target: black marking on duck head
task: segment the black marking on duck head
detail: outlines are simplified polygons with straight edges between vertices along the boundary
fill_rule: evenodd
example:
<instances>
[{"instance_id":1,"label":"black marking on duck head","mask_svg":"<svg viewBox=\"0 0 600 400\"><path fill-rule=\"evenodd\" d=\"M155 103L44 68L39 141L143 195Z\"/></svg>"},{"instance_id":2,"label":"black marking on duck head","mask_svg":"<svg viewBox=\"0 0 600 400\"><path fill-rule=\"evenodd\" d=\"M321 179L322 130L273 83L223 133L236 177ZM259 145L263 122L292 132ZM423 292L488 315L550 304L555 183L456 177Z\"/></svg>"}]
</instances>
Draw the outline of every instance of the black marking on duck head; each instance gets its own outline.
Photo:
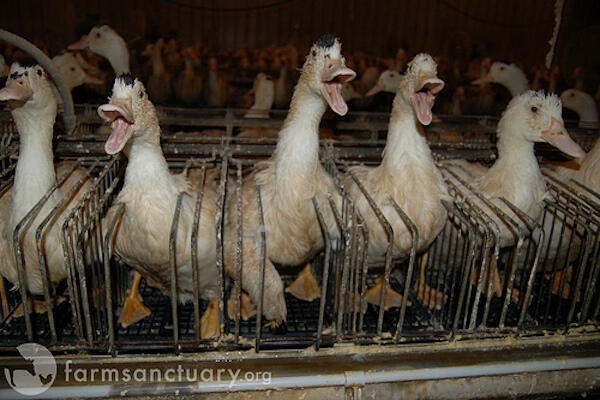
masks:
<instances>
[{"instance_id":1,"label":"black marking on duck head","mask_svg":"<svg viewBox=\"0 0 600 400\"><path fill-rule=\"evenodd\" d=\"M337 38L334 34L330 33L327 33L323 35L314 43L319 47L326 49L331 47L334 45L335 41Z\"/></svg>"},{"instance_id":2,"label":"black marking on duck head","mask_svg":"<svg viewBox=\"0 0 600 400\"><path fill-rule=\"evenodd\" d=\"M125 85L133 87L135 84L135 78L131 75L128 73L124 73L119 76L118 79L122 81Z\"/></svg>"}]
</instances>

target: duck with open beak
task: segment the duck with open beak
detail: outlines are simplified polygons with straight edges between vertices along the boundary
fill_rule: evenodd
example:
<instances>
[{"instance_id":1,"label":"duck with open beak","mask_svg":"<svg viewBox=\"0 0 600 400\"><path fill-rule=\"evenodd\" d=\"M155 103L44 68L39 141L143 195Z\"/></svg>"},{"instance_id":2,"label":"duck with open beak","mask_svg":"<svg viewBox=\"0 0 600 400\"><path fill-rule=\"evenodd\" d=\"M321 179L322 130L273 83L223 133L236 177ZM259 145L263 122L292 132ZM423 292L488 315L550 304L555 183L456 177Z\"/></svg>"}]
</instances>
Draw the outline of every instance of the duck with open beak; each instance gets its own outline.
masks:
<instances>
[{"instance_id":1,"label":"duck with open beak","mask_svg":"<svg viewBox=\"0 0 600 400\"><path fill-rule=\"evenodd\" d=\"M410 98L411 104L420 123L424 125L429 125L432 121L433 117L432 110L437 94L444 88L445 84L441 79L437 78L436 74L423 71L421 71L415 85L413 93Z\"/></svg>"},{"instance_id":2,"label":"duck with open beak","mask_svg":"<svg viewBox=\"0 0 600 400\"><path fill-rule=\"evenodd\" d=\"M110 122L111 133L108 139L105 143L105 150L108 154L112 155L121 151L131 138L134 132L135 118L134 118L130 99L124 98L113 98L110 103L101 105L98 109L99 116L104 120Z\"/></svg>"},{"instance_id":3,"label":"duck with open beak","mask_svg":"<svg viewBox=\"0 0 600 400\"><path fill-rule=\"evenodd\" d=\"M333 111L342 116L344 116L348 111L348 107L342 95L342 90L343 84L351 81L356 77L356 73L351 69L346 66L343 58L334 59L330 58L326 58L322 76L322 81L320 87L321 92L329 105Z\"/></svg>"}]
</instances>

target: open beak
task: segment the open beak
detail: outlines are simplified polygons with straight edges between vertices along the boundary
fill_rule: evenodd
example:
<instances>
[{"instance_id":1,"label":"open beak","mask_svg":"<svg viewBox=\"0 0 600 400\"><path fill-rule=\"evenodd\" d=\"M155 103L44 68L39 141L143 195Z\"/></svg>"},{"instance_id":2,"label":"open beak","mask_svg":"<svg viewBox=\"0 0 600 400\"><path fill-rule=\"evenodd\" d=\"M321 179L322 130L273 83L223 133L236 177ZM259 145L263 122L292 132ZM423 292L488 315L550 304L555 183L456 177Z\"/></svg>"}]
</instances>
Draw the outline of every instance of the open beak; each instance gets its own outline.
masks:
<instances>
[{"instance_id":1,"label":"open beak","mask_svg":"<svg viewBox=\"0 0 600 400\"><path fill-rule=\"evenodd\" d=\"M322 93L332 110L342 116L346 114L348 110L348 107L342 96L342 84L351 81L356 77L356 73L351 69L345 66L342 60L333 60L327 59L322 76L322 81L320 87Z\"/></svg>"},{"instance_id":2,"label":"open beak","mask_svg":"<svg viewBox=\"0 0 600 400\"><path fill-rule=\"evenodd\" d=\"M111 133L105 144L105 149L106 153L112 155L121 151L133 135L133 126L135 122L128 99L116 99L110 103L102 105L98 107L98 114L103 120L111 123Z\"/></svg>"},{"instance_id":3,"label":"open beak","mask_svg":"<svg viewBox=\"0 0 600 400\"><path fill-rule=\"evenodd\" d=\"M366 92L365 97L369 97L374 95L384 90L383 84L378 81L375 86L368 91Z\"/></svg>"},{"instance_id":4,"label":"open beak","mask_svg":"<svg viewBox=\"0 0 600 400\"><path fill-rule=\"evenodd\" d=\"M433 121L432 107L433 107L436 95L442 90L445 85L444 81L436 77L427 77L420 80L420 81L411 97L411 100L418 119L423 125L428 125Z\"/></svg>"},{"instance_id":5,"label":"open beak","mask_svg":"<svg viewBox=\"0 0 600 400\"><path fill-rule=\"evenodd\" d=\"M551 125L547 130L543 131L541 136L543 140L559 149L563 152L575 158L581 159L585 158L586 154L584 150L575 142L571 138L566 130L563 122L556 119L553 116Z\"/></svg>"},{"instance_id":6,"label":"open beak","mask_svg":"<svg viewBox=\"0 0 600 400\"><path fill-rule=\"evenodd\" d=\"M30 100L33 96L33 91L27 78L23 77L17 79L8 79L4 88L0 89L0 100L4 101L11 100L26 102Z\"/></svg>"},{"instance_id":7,"label":"open beak","mask_svg":"<svg viewBox=\"0 0 600 400\"><path fill-rule=\"evenodd\" d=\"M69 51L70 50L83 50L89 47L89 40L88 35L83 35L79 41L72 44L68 46Z\"/></svg>"}]
</instances>

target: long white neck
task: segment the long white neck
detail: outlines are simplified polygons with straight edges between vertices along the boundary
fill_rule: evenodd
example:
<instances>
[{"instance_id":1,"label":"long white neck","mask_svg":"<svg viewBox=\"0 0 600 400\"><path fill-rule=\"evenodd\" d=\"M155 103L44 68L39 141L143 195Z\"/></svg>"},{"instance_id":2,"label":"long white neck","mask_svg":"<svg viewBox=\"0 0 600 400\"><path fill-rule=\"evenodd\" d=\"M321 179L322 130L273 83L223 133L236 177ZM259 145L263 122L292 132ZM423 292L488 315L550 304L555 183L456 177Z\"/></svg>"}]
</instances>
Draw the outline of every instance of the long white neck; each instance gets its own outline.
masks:
<instances>
[{"instance_id":1,"label":"long white neck","mask_svg":"<svg viewBox=\"0 0 600 400\"><path fill-rule=\"evenodd\" d=\"M125 44L116 42L105 49L103 56L107 58L117 76L126 73L130 73L129 53Z\"/></svg>"},{"instance_id":2,"label":"long white neck","mask_svg":"<svg viewBox=\"0 0 600 400\"><path fill-rule=\"evenodd\" d=\"M417 123L416 117L411 105L409 105L399 91L394 99L386 144L383 155L381 167L389 171L393 171L399 167L400 160L408 155L415 158L433 162L430 150L424 137L420 134Z\"/></svg>"},{"instance_id":3,"label":"long white neck","mask_svg":"<svg viewBox=\"0 0 600 400\"><path fill-rule=\"evenodd\" d=\"M56 177L54 168L52 147L53 127L56 115L56 103L50 100L44 110L28 110L26 105L21 108L13 110L12 114L18 128L20 139L19 157L16 168L12 196L12 215L13 221L20 220L43 196L56 182Z\"/></svg>"},{"instance_id":4,"label":"long white neck","mask_svg":"<svg viewBox=\"0 0 600 400\"><path fill-rule=\"evenodd\" d=\"M589 101L587 101L575 110L578 113L582 126L584 122L590 123L598 123L598 113L595 102L590 95Z\"/></svg>"},{"instance_id":5,"label":"long white neck","mask_svg":"<svg viewBox=\"0 0 600 400\"><path fill-rule=\"evenodd\" d=\"M151 128L143 135L137 133L137 137L134 137L129 150L128 161L125 178L124 189L150 185L156 190L161 191L162 194L169 193L175 194L177 192L166 161L159 143L160 129L158 125Z\"/></svg>"},{"instance_id":6,"label":"long white neck","mask_svg":"<svg viewBox=\"0 0 600 400\"><path fill-rule=\"evenodd\" d=\"M501 82L510 92L513 97L520 95L528 90L528 82L525 76L520 74L514 74L508 81Z\"/></svg>"},{"instance_id":7,"label":"long white neck","mask_svg":"<svg viewBox=\"0 0 600 400\"><path fill-rule=\"evenodd\" d=\"M290 109L279 135L279 140L273 156L276 170L276 186L284 191L298 191L306 185L308 198L312 195L310 189L319 166L319 125L326 108L325 100L318 93L314 93L306 84L301 77L294 92L291 102Z\"/></svg>"}]
</instances>

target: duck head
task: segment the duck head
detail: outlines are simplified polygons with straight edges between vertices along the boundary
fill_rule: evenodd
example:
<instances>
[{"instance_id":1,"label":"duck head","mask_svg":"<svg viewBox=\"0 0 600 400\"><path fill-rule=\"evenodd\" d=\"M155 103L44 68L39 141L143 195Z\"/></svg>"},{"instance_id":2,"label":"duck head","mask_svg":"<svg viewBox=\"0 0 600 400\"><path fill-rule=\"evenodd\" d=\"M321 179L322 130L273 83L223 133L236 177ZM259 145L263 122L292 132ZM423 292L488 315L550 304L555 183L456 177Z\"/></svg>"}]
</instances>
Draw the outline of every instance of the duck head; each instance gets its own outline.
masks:
<instances>
[{"instance_id":1,"label":"duck head","mask_svg":"<svg viewBox=\"0 0 600 400\"><path fill-rule=\"evenodd\" d=\"M129 55L126 43L123 38L107 25L93 27L89 33L83 36L79 41L68 46L68 50L80 50L89 49L93 52L107 58L116 72L118 74L129 71Z\"/></svg>"},{"instance_id":2,"label":"duck head","mask_svg":"<svg viewBox=\"0 0 600 400\"><path fill-rule=\"evenodd\" d=\"M126 44L123 38L117 34L114 30L107 25L100 26L97 26L92 28L89 34L82 36L79 41L68 46L68 50L83 50L88 48L93 52L108 58L109 55L107 50L117 45L124 47L126 47Z\"/></svg>"},{"instance_id":3,"label":"duck head","mask_svg":"<svg viewBox=\"0 0 600 400\"><path fill-rule=\"evenodd\" d=\"M147 93L142 83L128 74L124 74L115 79L113 89L108 103L98 107L98 114L105 121L111 124L111 133L105 144L105 152L112 155L120 152L130 140L139 138L154 143L159 143L160 129L155 129L158 125L155 108L148 98Z\"/></svg>"},{"instance_id":4,"label":"duck head","mask_svg":"<svg viewBox=\"0 0 600 400\"><path fill-rule=\"evenodd\" d=\"M598 122L598 116L595 101L592 96L578 89L567 89L561 94L560 98L564 107L572 110L578 113L578 114L583 121L585 119L590 120L585 122Z\"/></svg>"},{"instance_id":5,"label":"duck head","mask_svg":"<svg viewBox=\"0 0 600 400\"><path fill-rule=\"evenodd\" d=\"M0 100L5 101L10 101L13 112L19 109L26 110L46 110L56 116L57 103L52 90L51 85L43 68L39 65L31 66L24 66L16 62L11 66L7 80L4 88L0 89Z\"/></svg>"},{"instance_id":6,"label":"duck head","mask_svg":"<svg viewBox=\"0 0 600 400\"><path fill-rule=\"evenodd\" d=\"M89 74L82 68L74 54L69 52L55 56L52 60L60 75L64 80L69 89L72 89L85 83L94 84L103 84L103 81Z\"/></svg>"},{"instance_id":7,"label":"duck head","mask_svg":"<svg viewBox=\"0 0 600 400\"><path fill-rule=\"evenodd\" d=\"M516 135L529 142L546 142L557 148L563 152L575 158L583 158L586 154L577 143L571 139L564 125L562 117L562 107L560 99L554 94L545 94L541 91L528 91L512 99L498 124L498 135Z\"/></svg>"},{"instance_id":8,"label":"duck head","mask_svg":"<svg viewBox=\"0 0 600 400\"><path fill-rule=\"evenodd\" d=\"M427 54L421 53L416 56L409 62L407 70L401 80L396 96L401 96L406 103L410 104L419 122L424 125L429 125L433 118L432 109L437 95L445 86L445 82L437 77L437 65L431 56Z\"/></svg>"},{"instance_id":9,"label":"duck head","mask_svg":"<svg viewBox=\"0 0 600 400\"><path fill-rule=\"evenodd\" d=\"M342 85L352 80L356 77L356 73L345 65L345 60L341 53L341 44L338 38L331 34L325 34L315 42L310 51L303 66L300 79L306 83L311 91L322 96L329 105L333 111L342 116L347 113L348 107L342 96Z\"/></svg>"},{"instance_id":10,"label":"duck head","mask_svg":"<svg viewBox=\"0 0 600 400\"><path fill-rule=\"evenodd\" d=\"M488 73L484 76L472 82L475 85L481 85L489 83L498 83L508 88L514 96L521 93L516 93L527 87L527 78L523 71L515 64L509 64L502 62L493 62L489 68Z\"/></svg>"},{"instance_id":11,"label":"duck head","mask_svg":"<svg viewBox=\"0 0 600 400\"><path fill-rule=\"evenodd\" d=\"M396 93L400 85L402 74L397 71L393 70L386 70L381 73L375 86L368 91L365 95L367 97L372 96L380 92Z\"/></svg>"}]
</instances>

